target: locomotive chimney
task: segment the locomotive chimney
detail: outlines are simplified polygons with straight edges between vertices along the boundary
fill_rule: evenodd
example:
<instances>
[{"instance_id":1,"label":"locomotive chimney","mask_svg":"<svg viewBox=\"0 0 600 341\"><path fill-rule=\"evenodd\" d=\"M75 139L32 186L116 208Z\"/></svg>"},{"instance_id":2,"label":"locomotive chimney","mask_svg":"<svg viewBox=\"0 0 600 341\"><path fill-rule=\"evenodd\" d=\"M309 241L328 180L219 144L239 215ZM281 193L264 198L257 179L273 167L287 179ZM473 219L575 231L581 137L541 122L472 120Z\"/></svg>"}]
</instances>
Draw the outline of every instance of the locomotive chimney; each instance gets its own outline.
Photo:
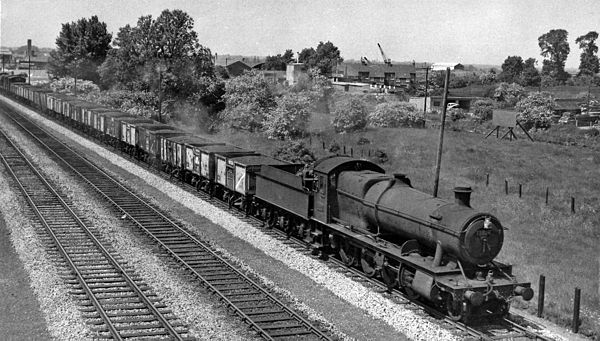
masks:
<instances>
[{"instance_id":1,"label":"locomotive chimney","mask_svg":"<svg viewBox=\"0 0 600 341\"><path fill-rule=\"evenodd\" d=\"M471 187L456 187L454 188L455 198L455 202L459 205L470 207L470 198L472 191Z\"/></svg>"}]
</instances>

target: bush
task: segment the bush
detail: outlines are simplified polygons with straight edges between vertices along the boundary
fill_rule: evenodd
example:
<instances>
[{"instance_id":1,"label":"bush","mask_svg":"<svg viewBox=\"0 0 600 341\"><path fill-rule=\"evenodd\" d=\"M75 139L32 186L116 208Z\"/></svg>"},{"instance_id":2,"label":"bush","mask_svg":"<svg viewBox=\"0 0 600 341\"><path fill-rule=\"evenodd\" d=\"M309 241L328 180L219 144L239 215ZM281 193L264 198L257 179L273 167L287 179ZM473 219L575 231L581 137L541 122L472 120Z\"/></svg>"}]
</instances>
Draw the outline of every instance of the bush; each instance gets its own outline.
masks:
<instances>
[{"instance_id":1,"label":"bush","mask_svg":"<svg viewBox=\"0 0 600 341\"><path fill-rule=\"evenodd\" d=\"M296 138L302 136L306 131L310 115L309 109L310 102L309 98L303 95L297 94L289 94L281 97L276 100L277 105L266 114L263 125L267 137L271 139L278 139L282 140L290 138Z\"/></svg>"},{"instance_id":2,"label":"bush","mask_svg":"<svg viewBox=\"0 0 600 341\"><path fill-rule=\"evenodd\" d=\"M364 137L360 137L357 142L358 145L363 145L370 144L370 140L368 138Z\"/></svg>"},{"instance_id":3,"label":"bush","mask_svg":"<svg viewBox=\"0 0 600 341\"><path fill-rule=\"evenodd\" d=\"M372 161L377 163L382 164L388 161L389 159L386 152L384 151L379 149L375 151L374 154L371 158Z\"/></svg>"},{"instance_id":4,"label":"bush","mask_svg":"<svg viewBox=\"0 0 600 341\"><path fill-rule=\"evenodd\" d=\"M373 112L368 115L368 121L370 125L380 127L418 126L420 127L424 126L425 121L421 113L417 111L414 106L405 102L383 102L385 103L378 104Z\"/></svg>"},{"instance_id":5,"label":"bush","mask_svg":"<svg viewBox=\"0 0 600 341\"><path fill-rule=\"evenodd\" d=\"M464 109L458 108L452 108L447 110L446 115L446 120L457 121L463 119L467 117L466 112Z\"/></svg>"},{"instance_id":6,"label":"bush","mask_svg":"<svg viewBox=\"0 0 600 341\"><path fill-rule=\"evenodd\" d=\"M478 100L473 103L472 108L473 112L478 119L482 121L487 121L492 119L493 114L494 102L488 99L483 99L485 100Z\"/></svg>"},{"instance_id":7,"label":"bush","mask_svg":"<svg viewBox=\"0 0 600 341\"><path fill-rule=\"evenodd\" d=\"M352 132L362 130L367 126L367 111L363 99L356 97L350 97L338 105L334 111L334 117L332 121L332 124L336 132L341 133Z\"/></svg>"},{"instance_id":8,"label":"bush","mask_svg":"<svg viewBox=\"0 0 600 341\"><path fill-rule=\"evenodd\" d=\"M73 94L75 90L75 78L59 78L52 81L49 86L55 92ZM78 94L86 94L92 92L98 92L100 89L96 84L91 81L78 79L77 82L77 90L76 88Z\"/></svg>"},{"instance_id":9,"label":"bush","mask_svg":"<svg viewBox=\"0 0 600 341\"><path fill-rule=\"evenodd\" d=\"M278 159L286 161L295 163L300 162L306 164L310 164L315 163L316 159L312 151L305 146L304 142L300 141L287 141L280 145L274 153L273 156Z\"/></svg>"},{"instance_id":10,"label":"bush","mask_svg":"<svg viewBox=\"0 0 600 341\"><path fill-rule=\"evenodd\" d=\"M521 86L515 83L509 84L504 82L499 84L499 86L495 89L494 94L494 98L498 101L502 102L506 102L508 106L513 106L520 100L525 97L526 97L527 93L525 89Z\"/></svg>"},{"instance_id":11,"label":"bush","mask_svg":"<svg viewBox=\"0 0 600 341\"><path fill-rule=\"evenodd\" d=\"M224 123L236 128L251 131L261 130L267 113L275 106L275 98L272 90L270 86L261 74L254 70L230 79L225 82L225 93L223 96L226 108L219 114Z\"/></svg>"},{"instance_id":12,"label":"bush","mask_svg":"<svg viewBox=\"0 0 600 341\"><path fill-rule=\"evenodd\" d=\"M516 104L515 109L520 113L518 118L523 126L527 129L535 128L542 129L546 129L550 127L551 123L551 118L553 110L556 108L556 103L552 95L546 92L535 92L520 101Z\"/></svg>"}]
</instances>

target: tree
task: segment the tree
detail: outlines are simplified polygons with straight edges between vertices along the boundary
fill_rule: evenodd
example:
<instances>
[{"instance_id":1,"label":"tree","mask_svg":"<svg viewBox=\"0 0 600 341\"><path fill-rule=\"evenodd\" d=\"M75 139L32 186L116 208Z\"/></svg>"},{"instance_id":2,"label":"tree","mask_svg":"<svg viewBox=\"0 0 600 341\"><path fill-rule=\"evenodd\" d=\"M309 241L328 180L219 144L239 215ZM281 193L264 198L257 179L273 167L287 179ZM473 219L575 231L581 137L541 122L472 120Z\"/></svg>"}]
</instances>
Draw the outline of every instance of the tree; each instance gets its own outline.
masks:
<instances>
[{"instance_id":1,"label":"tree","mask_svg":"<svg viewBox=\"0 0 600 341\"><path fill-rule=\"evenodd\" d=\"M301 94L295 93L290 93L277 98L275 107L266 114L264 125L265 134L271 139L287 140L293 138L301 137L306 131L310 117L309 107L310 103L309 98Z\"/></svg>"},{"instance_id":2,"label":"tree","mask_svg":"<svg viewBox=\"0 0 600 341\"><path fill-rule=\"evenodd\" d=\"M341 133L363 130L367 124L367 110L363 100L360 97L354 96L345 100L338 105L334 111L334 117L332 121L332 124L336 132Z\"/></svg>"},{"instance_id":3,"label":"tree","mask_svg":"<svg viewBox=\"0 0 600 341\"><path fill-rule=\"evenodd\" d=\"M508 106L514 106L516 103L527 95L525 89L521 86L515 83L510 84L506 83L500 83L498 87L495 89L493 98L494 97L496 101L503 102Z\"/></svg>"},{"instance_id":4,"label":"tree","mask_svg":"<svg viewBox=\"0 0 600 341\"><path fill-rule=\"evenodd\" d=\"M556 103L552 95L546 92L535 92L522 99L516 104L515 108L519 113L519 119L525 128L529 129L533 127L545 129L550 127L551 123L551 114L556 107Z\"/></svg>"},{"instance_id":5,"label":"tree","mask_svg":"<svg viewBox=\"0 0 600 341\"><path fill-rule=\"evenodd\" d=\"M508 56L505 60L501 67L502 67L502 72L498 76L498 80L503 82L512 83L517 82L523 70L524 66L522 58L519 56Z\"/></svg>"},{"instance_id":6,"label":"tree","mask_svg":"<svg viewBox=\"0 0 600 341\"><path fill-rule=\"evenodd\" d=\"M309 65L315 57L316 53L315 49L311 47L312 48L304 48L299 54L298 61L299 63L303 63L307 65Z\"/></svg>"},{"instance_id":7,"label":"tree","mask_svg":"<svg viewBox=\"0 0 600 341\"><path fill-rule=\"evenodd\" d=\"M225 86L225 93L223 97L225 101L225 108L220 114L222 121L230 126L240 129L251 131L262 130L266 115L274 108L276 103L272 90L264 77L255 70L252 70L237 77L232 78L226 81Z\"/></svg>"},{"instance_id":8,"label":"tree","mask_svg":"<svg viewBox=\"0 0 600 341\"><path fill-rule=\"evenodd\" d=\"M310 68L315 68L319 69L320 73L324 75L330 75L337 63L344 61L340 56L340 51L334 44L329 41L325 43L321 41L316 50L312 48L306 48L301 51L299 57L299 62L305 63Z\"/></svg>"},{"instance_id":9,"label":"tree","mask_svg":"<svg viewBox=\"0 0 600 341\"><path fill-rule=\"evenodd\" d=\"M546 75L555 80L560 84L564 84L569 77L569 74L564 70L565 62L570 51L569 45L567 40L568 32L563 29L553 29L538 38L538 43L541 50L541 55L547 59L543 59L542 75Z\"/></svg>"},{"instance_id":10,"label":"tree","mask_svg":"<svg viewBox=\"0 0 600 341\"><path fill-rule=\"evenodd\" d=\"M535 58L529 58L524 62L523 70L519 79L517 82L523 86L539 86L541 81L540 73L535 66L537 62Z\"/></svg>"},{"instance_id":11,"label":"tree","mask_svg":"<svg viewBox=\"0 0 600 341\"><path fill-rule=\"evenodd\" d=\"M598 56L596 54L598 51L598 46L594 43L598 37L598 33L594 31L591 31L586 34L578 37L576 41L582 51L580 58L580 63L578 77L583 75L588 76L593 76L600 71L600 65Z\"/></svg>"},{"instance_id":12,"label":"tree","mask_svg":"<svg viewBox=\"0 0 600 341\"><path fill-rule=\"evenodd\" d=\"M48 72L54 77L59 77L70 76L97 82L99 78L97 69L104 61L110 48L110 43L112 38L111 34L107 32L106 24L99 21L97 16L93 16L89 19L85 18L80 19L76 22L62 24L62 28L56 41L57 49L51 52L48 68Z\"/></svg>"},{"instance_id":13,"label":"tree","mask_svg":"<svg viewBox=\"0 0 600 341\"><path fill-rule=\"evenodd\" d=\"M266 59L264 69L267 70L274 70L285 71L288 63L293 62L293 52L291 49L287 49L283 55L279 54L275 56L267 56Z\"/></svg>"},{"instance_id":14,"label":"tree","mask_svg":"<svg viewBox=\"0 0 600 341\"><path fill-rule=\"evenodd\" d=\"M192 95L202 86L201 81L214 76L212 55L209 49L199 44L197 33L193 31L194 21L188 14L180 10L164 10L155 20L150 15L140 17L135 28L128 25L120 29L114 43L116 48L112 50L102 67L102 80L106 83L129 89L161 91L168 97L186 98Z\"/></svg>"}]
</instances>

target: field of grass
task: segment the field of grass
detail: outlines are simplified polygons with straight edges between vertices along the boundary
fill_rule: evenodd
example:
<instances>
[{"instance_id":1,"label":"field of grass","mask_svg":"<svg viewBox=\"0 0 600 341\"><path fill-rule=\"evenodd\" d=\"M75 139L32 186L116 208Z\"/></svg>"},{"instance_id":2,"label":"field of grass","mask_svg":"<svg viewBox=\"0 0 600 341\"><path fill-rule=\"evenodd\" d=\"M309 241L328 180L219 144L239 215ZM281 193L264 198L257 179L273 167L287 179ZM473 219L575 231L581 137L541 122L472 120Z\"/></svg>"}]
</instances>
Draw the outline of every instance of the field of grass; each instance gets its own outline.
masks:
<instances>
[{"instance_id":1,"label":"field of grass","mask_svg":"<svg viewBox=\"0 0 600 341\"><path fill-rule=\"evenodd\" d=\"M589 335L600 335L600 291L598 287L600 260L600 213L600 164L599 149L568 146L539 142L498 140L494 138L485 139L483 134L448 129L445 136L439 194L443 198L453 198L452 187L465 185L473 187L472 207L495 214L509 229L506 233L505 244L498 260L514 264L514 270L520 279L530 281L536 292L540 273L546 275L546 318L569 327L572 314L574 287L581 287L583 324L580 330ZM414 187L427 192L432 192L439 131L435 129L385 128L370 128L363 132L348 134L336 134L330 127L328 115L314 115L311 127L311 137L304 140L318 157L329 153L321 147L324 141L327 148L334 142L345 147L348 154L352 148L355 156L366 155L368 150L384 150L390 160L382 165L388 172L406 173ZM209 137L247 148L252 148L271 155L279 144L256 134L232 131L225 131ZM520 306L534 313L537 307L537 296L530 303ZM570 197L576 197L576 214L570 212ZM510 195L504 193L504 179L510 182ZM523 198L518 198L517 183L523 184ZM371 143L367 145L357 145L359 138L367 138ZM545 191L548 186L550 190L549 206L545 204ZM486 174L490 174L490 184L486 187Z\"/></svg>"}]
</instances>

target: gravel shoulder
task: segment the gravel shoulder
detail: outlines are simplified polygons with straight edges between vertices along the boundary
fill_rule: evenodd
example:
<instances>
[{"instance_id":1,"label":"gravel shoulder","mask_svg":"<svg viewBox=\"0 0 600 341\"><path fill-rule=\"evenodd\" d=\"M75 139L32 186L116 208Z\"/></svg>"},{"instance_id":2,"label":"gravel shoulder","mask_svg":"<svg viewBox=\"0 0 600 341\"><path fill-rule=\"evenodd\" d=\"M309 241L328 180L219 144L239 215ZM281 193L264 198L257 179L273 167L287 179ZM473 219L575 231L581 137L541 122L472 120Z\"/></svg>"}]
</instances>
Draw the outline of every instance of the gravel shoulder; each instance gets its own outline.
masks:
<instances>
[{"instance_id":1,"label":"gravel shoulder","mask_svg":"<svg viewBox=\"0 0 600 341\"><path fill-rule=\"evenodd\" d=\"M308 316L321 321L326 325L332 325L342 339L374 340L407 340L406 336L384 319L374 316L362 307L347 301L343 295L333 294L330 289L320 283L315 283L314 279L295 269L291 269L287 263L265 254L264 250L232 234L227 230L176 200L165 194L164 190L160 190L118 165L104 161L106 157L96 154L95 148L87 149L64 136L70 133L59 130L58 136L93 160L100 160L102 167L120 176L124 182L149 198L153 199L174 216L185 222L202 238L210 240L235 258L242 259L245 267L252 269L269 284L272 290L288 297L288 299L297 303L296 307L305 311ZM363 287L348 279L341 280L352 286ZM385 300L376 293L371 293L376 300ZM392 314L383 310L378 313L383 317ZM333 275L337 278L344 278L344 275L332 273L325 276ZM415 331L418 339L431 339L418 336L421 332ZM81 141L84 146L90 142ZM298 253L299 258L307 257ZM317 260L312 260L319 268ZM369 299L362 299L368 304ZM368 292L365 287L362 292ZM414 326L418 330L422 327Z\"/></svg>"},{"instance_id":2,"label":"gravel shoulder","mask_svg":"<svg viewBox=\"0 0 600 341\"><path fill-rule=\"evenodd\" d=\"M51 340L45 321L41 312L39 304L31 287L31 282L22 262L19 258L14 247L11 242L11 236L1 211L0 212L0 261L0 293L0 308L0 329L4 339L13 340L33 339L38 340Z\"/></svg>"}]
</instances>

